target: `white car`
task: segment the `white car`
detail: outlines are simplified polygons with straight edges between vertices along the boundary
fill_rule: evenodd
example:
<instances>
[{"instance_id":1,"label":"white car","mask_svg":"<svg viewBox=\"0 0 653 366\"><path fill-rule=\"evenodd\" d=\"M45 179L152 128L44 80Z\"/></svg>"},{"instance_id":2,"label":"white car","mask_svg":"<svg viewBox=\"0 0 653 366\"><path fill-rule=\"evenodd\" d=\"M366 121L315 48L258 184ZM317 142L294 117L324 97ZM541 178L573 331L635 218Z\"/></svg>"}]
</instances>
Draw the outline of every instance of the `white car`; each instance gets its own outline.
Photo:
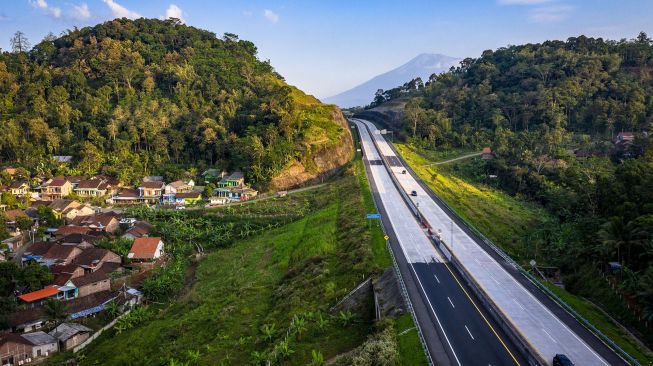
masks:
<instances>
[{"instance_id":1,"label":"white car","mask_svg":"<svg viewBox=\"0 0 653 366\"><path fill-rule=\"evenodd\" d=\"M185 206L176 206L175 209L178 210L185 210Z\"/></svg>"}]
</instances>

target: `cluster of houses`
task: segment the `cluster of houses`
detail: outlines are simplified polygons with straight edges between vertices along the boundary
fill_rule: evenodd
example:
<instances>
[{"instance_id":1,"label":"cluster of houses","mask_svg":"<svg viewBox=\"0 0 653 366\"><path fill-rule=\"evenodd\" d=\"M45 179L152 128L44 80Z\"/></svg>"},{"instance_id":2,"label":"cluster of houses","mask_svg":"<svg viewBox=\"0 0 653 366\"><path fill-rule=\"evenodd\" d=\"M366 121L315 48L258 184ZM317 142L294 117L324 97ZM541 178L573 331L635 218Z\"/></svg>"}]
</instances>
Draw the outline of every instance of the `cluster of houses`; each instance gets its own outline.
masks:
<instances>
[{"instance_id":1,"label":"cluster of houses","mask_svg":"<svg viewBox=\"0 0 653 366\"><path fill-rule=\"evenodd\" d=\"M6 332L0 332L0 361L2 365L21 365L39 361L58 351L65 351L73 349L88 339L93 332L92 329L80 324L74 323L62 323L48 333L41 331L36 331L31 333L21 334Z\"/></svg>"},{"instance_id":2,"label":"cluster of houses","mask_svg":"<svg viewBox=\"0 0 653 366\"><path fill-rule=\"evenodd\" d=\"M64 225L47 230L41 241L31 236L17 235L23 240L16 240L12 248L14 260L23 266L37 264L45 267L53 274L53 281L43 288L28 292L13 294L20 308L8 316L8 328L0 333L0 364L24 364L37 361L57 351L73 349L81 344L94 332L78 322L80 320L104 311L110 303L115 302L123 310L140 302L142 296L139 291L125 286L125 281L131 274L144 272L162 263L166 254L162 238L149 236L154 227L148 222L122 218L114 211L98 212L93 208L70 199L57 198L52 201L35 201L32 207L20 212L28 219L37 204L52 208L52 212L64 221ZM64 303L66 322L44 333L48 320L44 306L49 299L55 299ZM130 251L123 257L110 250L96 245L103 240L113 240L119 237L132 241Z\"/></svg>"},{"instance_id":3,"label":"cluster of houses","mask_svg":"<svg viewBox=\"0 0 653 366\"><path fill-rule=\"evenodd\" d=\"M28 198L32 200L49 201L66 198L73 195L86 199L102 198L109 204L155 204L179 206L193 205L198 203L203 199L201 190L196 189L194 180L180 180L165 184L162 176L152 176L144 177L142 182L136 187L125 187L115 178L99 175L88 178L76 176L59 176L44 180L37 187L32 187L27 180L17 178L9 186L0 186L0 192L9 192L17 198ZM229 175L223 172L213 174L216 170L212 169L204 172L203 177L216 179L217 187L210 196L204 199L211 205L225 204L230 202L247 200L257 196L258 192L247 185L242 172L235 172ZM10 167L6 167L2 170L10 175L16 175L17 169ZM0 209L4 207L0 201Z\"/></svg>"}]
</instances>

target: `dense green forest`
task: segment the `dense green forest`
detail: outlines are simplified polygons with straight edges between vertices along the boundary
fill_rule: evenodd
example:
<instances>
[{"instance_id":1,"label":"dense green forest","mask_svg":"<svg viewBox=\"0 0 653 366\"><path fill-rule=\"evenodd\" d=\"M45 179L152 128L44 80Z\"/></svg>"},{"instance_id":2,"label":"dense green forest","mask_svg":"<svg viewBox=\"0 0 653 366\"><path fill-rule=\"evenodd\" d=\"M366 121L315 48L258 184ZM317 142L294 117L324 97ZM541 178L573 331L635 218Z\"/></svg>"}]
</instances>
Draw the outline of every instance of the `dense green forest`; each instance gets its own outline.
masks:
<instances>
[{"instance_id":1,"label":"dense green forest","mask_svg":"<svg viewBox=\"0 0 653 366\"><path fill-rule=\"evenodd\" d=\"M171 172L192 167L198 170L209 166L224 169L243 169L250 180L262 188L289 163L306 160L320 146L336 142L343 130L334 120L335 107L322 105L317 100L286 84L269 63L258 60L256 46L230 33L219 39L212 33L184 25L177 20L141 19L137 20L117 19L92 27L72 30L58 38L50 35L30 49L24 35L18 32L12 40L14 51L0 53L0 162L26 168L32 175L60 173L91 175L102 168L126 182L136 181L144 174ZM73 171L59 172L50 155L74 155Z\"/></svg>"},{"instance_id":2,"label":"dense green forest","mask_svg":"<svg viewBox=\"0 0 653 366\"><path fill-rule=\"evenodd\" d=\"M649 133L653 127L653 43L645 33L631 40L609 41L581 36L562 41L550 41L485 51L480 58L463 60L459 66L445 73L433 75L424 83L418 79L378 95L372 106L395 100L405 100L403 132L413 146L423 149L438 150L457 148L478 150L486 146L492 147L494 159L468 166L462 174L476 183L492 185L510 193L537 202L551 212L554 219L548 224L530 228L530 236L522 238L522 259L538 258L543 264L561 267L569 290L601 302L597 289L608 284L599 274L607 275L637 314L650 322L653 318L653 145ZM619 262L624 268L616 274L606 269L608 262ZM616 141L619 132L632 132L632 140Z\"/></svg>"}]
</instances>

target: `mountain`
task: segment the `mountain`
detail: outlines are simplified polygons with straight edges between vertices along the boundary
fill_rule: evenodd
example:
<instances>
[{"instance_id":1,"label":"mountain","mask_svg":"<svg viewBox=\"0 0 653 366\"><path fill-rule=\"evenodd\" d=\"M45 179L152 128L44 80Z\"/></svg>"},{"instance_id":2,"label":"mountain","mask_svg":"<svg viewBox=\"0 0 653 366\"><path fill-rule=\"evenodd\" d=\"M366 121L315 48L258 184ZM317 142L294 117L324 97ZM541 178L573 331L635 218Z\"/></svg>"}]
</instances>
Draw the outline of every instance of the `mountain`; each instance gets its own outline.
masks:
<instances>
[{"instance_id":1,"label":"mountain","mask_svg":"<svg viewBox=\"0 0 653 366\"><path fill-rule=\"evenodd\" d=\"M228 171L242 170L248 180L261 189L272 187L280 189L306 182L343 165L353 156L353 144L347 123L335 106L322 104L316 99L287 84L269 63L259 60L255 44L228 33L221 37L207 31L181 24L174 20L140 19L133 21L122 18L85 28L72 30L58 38L48 37L27 52L4 52L0 54L0 125L0 164L11 164L28 170L33 175L67 174L93 175L101 170L118 178L124 183L136 183L145 175L162 175L173 181L186 171L214 168ZM51 155L72 155L74 159L68 171L63 171L51 160Z\"/></svg>"},{"instance_id":2,"label":"mountain","mask_svg":"<svg viewBox=\"0 0 653 366\"><path fill-rule=\"evenodd\" d=\"M460 59L440 54L428 54L424 53L417 56L403 65L392 70L377 76L351 89L331 97L325 98L323 102L331 104L335 104L343 108L368 105L373 99L375 92L379 89L389 89L403 84L417 77L427 80L431 74L446 71L452 66L457 65Z\"/></svg>"}]
</instances>

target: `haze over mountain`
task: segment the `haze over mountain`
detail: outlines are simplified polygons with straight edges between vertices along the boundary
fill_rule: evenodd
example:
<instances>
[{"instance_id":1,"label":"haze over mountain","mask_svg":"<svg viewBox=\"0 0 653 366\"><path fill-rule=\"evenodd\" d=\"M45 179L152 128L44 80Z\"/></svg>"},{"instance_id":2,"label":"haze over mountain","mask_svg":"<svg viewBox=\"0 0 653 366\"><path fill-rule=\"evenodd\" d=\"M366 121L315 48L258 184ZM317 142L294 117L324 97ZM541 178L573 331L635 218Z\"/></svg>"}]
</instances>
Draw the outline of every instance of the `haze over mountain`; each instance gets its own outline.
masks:
<instances>
[{"instance_id":1,"label":"haze over mountain","mask_svg":"<svg viewBox=\"0 0 653 366\"><path fill-rule=\"evenodd\" d=\"M344 92L324 99L323 103L335 104L343 108L367 105L373 100L374 94L378 89L389 89L403 84L417 77L421 77L425 81L431 74L446 71L452 66L457 65L460 59L453 57L440 54L430 54L424 53L417 56L406 63L394 69L379 75L371 79L366 82Z\"/></svg>"}]
</instances>

